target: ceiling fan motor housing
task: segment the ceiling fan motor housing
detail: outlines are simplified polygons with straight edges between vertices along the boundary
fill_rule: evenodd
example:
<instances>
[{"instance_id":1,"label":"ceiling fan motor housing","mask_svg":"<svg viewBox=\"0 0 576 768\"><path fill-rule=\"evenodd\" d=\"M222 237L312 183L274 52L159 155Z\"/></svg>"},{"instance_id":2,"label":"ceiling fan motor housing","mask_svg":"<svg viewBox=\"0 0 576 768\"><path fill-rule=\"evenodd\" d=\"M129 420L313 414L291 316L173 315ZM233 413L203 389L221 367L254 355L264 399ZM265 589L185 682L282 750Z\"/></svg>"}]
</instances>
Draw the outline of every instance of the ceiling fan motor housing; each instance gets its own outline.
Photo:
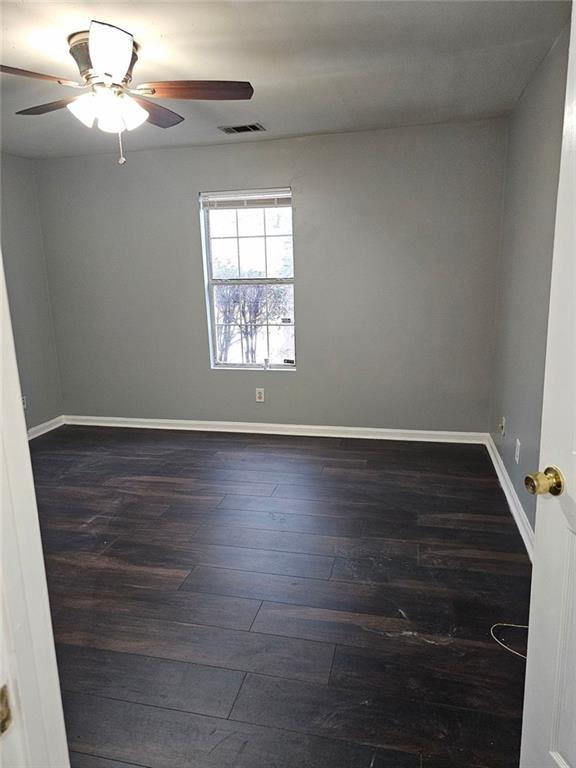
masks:
<instances>
[{"instance_id":1,"label":"ceiling fan motor housing","mask_svg":"<svg viewBox=\"0 0 576 768\"><path fill-rule=\"evenodd\" d=\"M68 38L69 52L74 59L78 67L81 76L85 83L90 85L103 81L102 73L94 70L90 57L89 50L89 29L71 34ZM133 45L131 62L121 84L116 84L126 86L131 82L133 69L138 59L138 54L139 46L134 40Z\"/></svg>"}]
</instances>

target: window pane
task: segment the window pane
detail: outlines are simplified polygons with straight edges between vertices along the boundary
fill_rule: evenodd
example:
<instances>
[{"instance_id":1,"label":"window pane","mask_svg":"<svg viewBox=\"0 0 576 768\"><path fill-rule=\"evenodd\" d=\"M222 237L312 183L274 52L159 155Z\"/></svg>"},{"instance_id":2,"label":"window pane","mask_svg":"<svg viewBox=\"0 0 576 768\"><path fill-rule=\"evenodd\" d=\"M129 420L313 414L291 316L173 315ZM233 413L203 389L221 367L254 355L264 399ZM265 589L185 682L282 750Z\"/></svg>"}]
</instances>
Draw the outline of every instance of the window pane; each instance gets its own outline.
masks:
<instances>
[{"instance_id":1,"label":"window pane","mask_svg":"<svg viewBox=\"0 0 576 768\"><path fill-rule=\"evenodd\" d=\"M292 211L291 207L276 207L265 209L266 231L267 235L292 235Z\"/></svg>"},{"instance_id":2,"label":"window pane","mask_svg":"<svg viewBox=\"0 0 576 768\"><path fill-rule=\"evenodd\" d=\"M290 325L294 323L294 290L292 285L274 285L268 287L268 322L281 325Z\"/></svg>"},{"instance_id":3,"label":"window pane","mask_svg":"<svg viewBox=\"0 0 576 768\"><path fill-rule=\"evenodd\" d=\"M234 324L239 322L240 300L240 295L241 287L237 286L226 286L216 285L214 289L215 322L218 324Z\"/></svg>"},{"instance_id":4,"label":"window pane","mask_svg":"<svg viewBox=\"0 0 576 768\"><path fill-rule=\"evenodd\" d=\"M237 235L236 222L236 210L210 210L209 212L209 223L210 237L234 237Z\"/></svg>"},{"instance_id":5,"label":"window pane","mask_svg":"<svg viewBox=\"0 0 576 768\"><path fill-rule=\"evenodd\" d=\"M266 243L267 255L268 277L282 277L284 278L293 276L293 262L292 237L286 236L280 237L266 237Z\"/></svg>"},{"instance_id":6,"label":"window pane","mask_svg":"<svg viewBox=\"0 0 576 768\"><path fill-rule=\"evenodd\" d=\"M216 325L216 354L217 362L221 363L238 364L242 363L241 335L239 326L231 325Z\"/></svg>"},{"instance_id":7,"label":"window pane","mask_svg":"<svg viewBox=\"0 0 576 768\"><path fill-rule=\"evenodd\" d=\"M234 278L238 278L238 264L237 239L212 239L210 245L211 251L212 273L213 278L217 279Z\"/></svg>"},{"instance_id":8,"label":"window pane","mask_svg":"<svg viewBox=\"0 0 576 768\"><path fill-rule=\"evenodd\" d=\"M264 236L264 213L263 209L256 208L252 209L248 208L249 209L238 209L237 213L238 221L238 236Z\"/></svg>"},{"instance_id":9,"label":"window pane","mask_svg":"<svg viewBox=\"0 0 576 768\"><path fill-rule=\"evenodd\" d=\"M239 239L241 277L265 277L265 246L263 237L252 237Z\"/></svg>"},{"instance_id":10,"label":"window pane","mask_svg":"<svg viewBox=\"0 0 576 768\"><path fill-rule=\"evenodd\" d=\"M255 284L253 285L246 285L236 286L239 318L239 322L244 326L249 327L267 324L267 305L266 301L267 293L267 285Z\"/></svg>"},{"instance_id":11,"label":"window pane","mask_svg":"<svg viewBox=\"0 0 576 768\"><path fill-rule=\"evenodd\" d=\"M294 326L269 326L268 330L269 336L269 361L270 365L274 365L285 364L286 360L295 361L294 334Z\"/></svg>"},{"instance_id":12,"label":"window pane","mask_svg":"<svg viewBox=\"0 0 576 768\"><path fill-rule=\"evenodd\" d=\"M241 328L244 363L249 364L257 364L264 365L264 360L268 358L267 337L267 326L258 326L250 324Z\"/></svg>"}]
</instances>

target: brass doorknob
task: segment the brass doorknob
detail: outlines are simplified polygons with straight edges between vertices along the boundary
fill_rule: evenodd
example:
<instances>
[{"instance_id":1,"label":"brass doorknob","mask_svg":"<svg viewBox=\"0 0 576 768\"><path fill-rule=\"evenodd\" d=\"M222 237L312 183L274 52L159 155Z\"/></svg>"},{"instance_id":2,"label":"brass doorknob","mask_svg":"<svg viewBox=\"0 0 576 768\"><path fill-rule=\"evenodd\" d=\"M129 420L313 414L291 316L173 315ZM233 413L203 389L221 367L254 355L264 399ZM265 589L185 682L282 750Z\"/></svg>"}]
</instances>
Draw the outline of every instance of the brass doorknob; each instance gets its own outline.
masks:
<instances>
[{"instance_id":1,"label":"brass doorknob","mask_svg":"<svg viewBox=\"0 0 576 768\"><path fill-rule=\"evenodd\" d=\"M559 469L553 466L545 468L544 472L538 472L526 475L524 482L526 488L529 493L539 495L549 493L554 496L558 496L563 493L565 485L564 477Z\"/></svg>"}]
</instances>

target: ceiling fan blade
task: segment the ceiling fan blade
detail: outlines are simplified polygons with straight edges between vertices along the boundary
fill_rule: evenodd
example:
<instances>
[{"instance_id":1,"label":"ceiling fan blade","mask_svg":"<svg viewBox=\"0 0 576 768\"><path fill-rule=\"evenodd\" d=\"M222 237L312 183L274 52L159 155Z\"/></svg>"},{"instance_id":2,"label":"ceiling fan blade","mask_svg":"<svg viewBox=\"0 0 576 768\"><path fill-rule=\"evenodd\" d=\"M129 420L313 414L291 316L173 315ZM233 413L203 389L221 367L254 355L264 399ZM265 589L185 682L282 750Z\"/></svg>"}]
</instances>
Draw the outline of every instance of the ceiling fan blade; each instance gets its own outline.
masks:
<instances>
[{"instance_id":1,"label":"ceiling fan blade","mask_svg":"<svg viewBox=\"0 0 576 768\"><path fill-rule=\"evenodd\" d=\"M177 99L216 100L247 100L251 98L254 92L251 83L242 81L204 81L183 80L177 81L148 82L138 86L136 90L150 90L155 92L145 94L156 98Z\"/></svg>"},{"instance_id":2,"label":"ceiling fan blade","mask_svg":"<svg viewBox=\"0 0 576 768\"><path fill-rule=\"evenodd\" d=\"M183 121L184 117L160 105L139 97L132 95L132 98L149 113L148 122L156 126L164 128L168 128L176 125Z\"/></svg>"},{"instance_id":3,"label":"ceiling fan blade","mask_svg":"<svg viewBox=\"0 0 576 768\"><path fill-rule=\"evenodd\" d=\"M45 74L12 67L4 65L0 65L0 73L9 74L30 78L49 81L58 83L62 85L74 87L82 87L78 83L67 79Z\"/></svg>"},{"instance_id":4,"label":"ceiling fan blade","mask_svg":"<svg viewBox=\"0 0 576 768\"><path fill-rule=\"evenodd\" d=\"M64 99L40 105L16 112L19 115L40 115L64 108L75 100L80 97L74 97L72 98Z\"/></svg>"},{"instance_id":5,"label":"ceiling fan blade","mask_svg":"<svg viewBox=\"0 0 576 768\"><path fill-rule=\"evenodd\" d=\"M121 84L127 72L131 62L133 49L133 35L115 26L93 20L91 21L88 42L90 59L94 70L99 74L108 76L113 83Z\"/></svg>"}]
</instances>

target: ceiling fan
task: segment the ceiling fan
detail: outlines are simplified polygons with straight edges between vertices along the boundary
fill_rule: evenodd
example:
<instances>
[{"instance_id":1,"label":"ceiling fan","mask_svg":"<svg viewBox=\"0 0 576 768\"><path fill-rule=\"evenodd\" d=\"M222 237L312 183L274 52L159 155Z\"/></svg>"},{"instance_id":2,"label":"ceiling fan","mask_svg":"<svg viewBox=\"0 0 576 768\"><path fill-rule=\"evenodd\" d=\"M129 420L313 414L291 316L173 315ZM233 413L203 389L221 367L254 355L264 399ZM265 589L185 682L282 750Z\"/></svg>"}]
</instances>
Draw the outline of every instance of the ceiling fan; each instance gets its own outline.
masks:
<instances>
[{"instance_id":1,"label":"ceiling fan","mask_svg":"<svg viewBox=\"0 0 576 768\"><path fill-rule=\"evenodd\" d=\"M15 113L22 115L39 115L65 108L89 128L96 122L99 129L105 132L121 134L125 130L132 130L146 121L161 128L169 128L183 121L183 116L149 99L151 98L191 100L246 100L253 96L253 88L249 82L235 81L205 81L183 80L150 82L131 87L133 69L138 59L139 46L130 33L110 24L92 20L89 30L72 33L68 38L69 50L78 67L82 82L78 83L67 79L2 65L0 69L2 73L55 82L62 86L86 90L83 94L25 109Z\"/></svg>"}]
</instances>

